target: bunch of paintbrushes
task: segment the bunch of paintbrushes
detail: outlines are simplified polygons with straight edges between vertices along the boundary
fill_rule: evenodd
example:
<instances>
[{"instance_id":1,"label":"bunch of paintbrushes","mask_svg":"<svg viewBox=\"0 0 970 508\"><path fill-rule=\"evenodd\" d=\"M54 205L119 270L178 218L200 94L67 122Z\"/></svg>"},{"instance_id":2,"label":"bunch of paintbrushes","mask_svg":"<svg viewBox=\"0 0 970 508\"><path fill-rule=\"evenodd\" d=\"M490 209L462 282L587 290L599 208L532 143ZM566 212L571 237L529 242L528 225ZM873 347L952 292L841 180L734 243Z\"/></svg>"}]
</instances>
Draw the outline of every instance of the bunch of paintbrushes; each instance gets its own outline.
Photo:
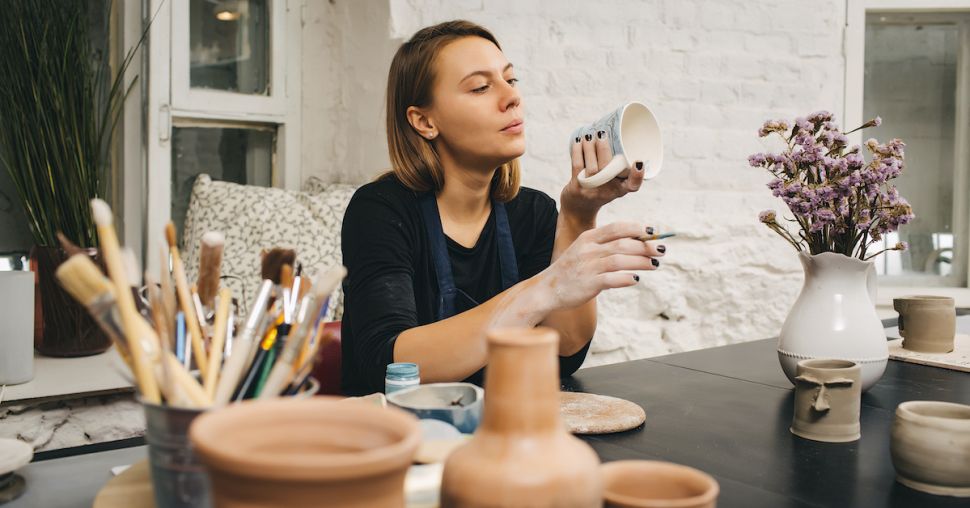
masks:
<instances>
[{"instance_id":1,"label":"bunch of paintbrushes","mask_svg":"<svg viewBox=\"0 0 970 508\"><path fill-rule=\"evenodd\" d=\"M198 281L190 286L176 243L174 224L168 223L165 233L167 246L162 253L163 265L158 278L145 274L146 299L137 292L139 273L134 256L119 245L109 205L98 199L92 201L92 212L97 227L107 278L87 255L75 252L57 271L57 277L70 294L83 304L114 342L120 355L131 370L139 393L146 402L196 408L215 406L250 398L268 398L300 392L306 385L320 350L328 338L323 332L323 315L330 295L347 273L341 265L331 269L311 283L298 266L294 272L295 251L275 248L263 256L262 282L255 300L238 325L231 290L219 285L224 237L212 231L202 238Z\"/></svg>"}]
</instances>

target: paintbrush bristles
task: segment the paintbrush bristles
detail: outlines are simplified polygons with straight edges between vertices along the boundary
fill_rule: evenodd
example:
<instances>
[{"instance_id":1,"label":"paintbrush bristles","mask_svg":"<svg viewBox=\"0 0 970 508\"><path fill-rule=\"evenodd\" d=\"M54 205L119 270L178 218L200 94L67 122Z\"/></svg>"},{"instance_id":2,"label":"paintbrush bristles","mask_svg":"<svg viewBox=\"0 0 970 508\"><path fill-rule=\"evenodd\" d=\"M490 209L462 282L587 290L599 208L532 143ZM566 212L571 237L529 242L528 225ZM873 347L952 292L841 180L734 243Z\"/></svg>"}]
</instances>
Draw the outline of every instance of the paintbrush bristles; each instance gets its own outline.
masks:
<instances>
[{"instance_id":1,"label":"paintbrush bristles","mask_svg":"<svg viewBox=\"0 0 970 508\"><path fill-rule=\"evenodd\" d=\"M167 245L171 248L177 248L177 239L176 230L175 226L173 222L168 222L165 227L164 233L165 235Z\"/></svg>"},{"instance_id":2,"label":"paintbrush bristles","mask_svg":"<svg viewBox=\"0 0 970 508\"><path fill-rule=\"evenodd\" d=\"M211 231L204 234L201 240L200 250L198 284L198 292L201 302L208 308L212 308L214 299L218 290L225 239L222 233L215 231Z\"/></svg>"},{"instance_id":3,"label":"paintbrush bristles","mask_svg":"<svg viewBox=\"0 0 970 508\"><path fill-rule=\"evenodd\" d=\"M72 297L86 307L107 293L113 295L113 288L110 282L90 259L84 254L77 254L72 256L56 270L56 276L62 285Z\"/></svg>"},{"instance_id":4,"label":"paintbrush bristles","mask_svg":"<svg viewBox=\"0 0 970 508\"><path fill-rule=\"evenodd\" d=\"M102 227L113 226L113 216L109 205L103 200L95 198L91 200L92 216L97 226Z\"/></svg>"},{"instance_id":5,"label":"paintbrush bristles","mask_svg":"<svg viewBox=\"0 0 970 508\"><path fill-rule=\"evenodd\" d=\"M272 280L274 284L280 284L281 280L281 269L284 264L294 265L296 254L294 249L273 248L263 254L261 264L261 278Z\"/></svg>"}]
</instances>

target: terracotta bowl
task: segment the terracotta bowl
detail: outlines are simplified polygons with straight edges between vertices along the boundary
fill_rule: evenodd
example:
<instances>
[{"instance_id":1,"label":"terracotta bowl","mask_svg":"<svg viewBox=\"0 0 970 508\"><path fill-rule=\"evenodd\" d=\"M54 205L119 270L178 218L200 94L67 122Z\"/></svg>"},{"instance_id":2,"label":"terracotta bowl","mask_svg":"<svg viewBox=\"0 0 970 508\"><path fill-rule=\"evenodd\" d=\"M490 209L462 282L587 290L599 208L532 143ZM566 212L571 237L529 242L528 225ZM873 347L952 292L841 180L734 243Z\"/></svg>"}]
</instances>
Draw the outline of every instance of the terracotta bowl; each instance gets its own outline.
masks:
<instances>
[{"instance_id":1,"label":"terracotta bowl","mask_svg":"<svg viewBox=\"0 0 970 508\"><path fill-rule=\"evenodd\" d=\"M654 461L629 460L605 463L600 468L604 483L604 498L606 507L639 508L714 508L719 491L719 486L716 480L708 474L693 468L668 462Z\"/></svg>"},{"instance_id":2,"label":"terracotta bowl","mask_svg":"<svg viewBox=\"0 0 970 508\"><path fill-rule=\"evenodd\" d=\"M932 401L910 401L902 403L897 407L891 433L890 447L893 464L897 473L897 480L908 487L932 494L965 497L970 497L970 405Z\"/></svg>"},{"instance_id":3,"label":"terracotta bowl","mask_svg":"<svg viewBox=\"0 0 970 508\"><path fill-rule=\"evenodd\" d=\"M203 414L193 422L189 434L197 454L208 469L211 480L214 505L222 508L247 507L307 507L325 505L337 507L403 507L405 475L420 442L421 434L417 419L411 415L393 408L386 409L355 401L342 401L335 397L316 397L304 400L284 399L245 402Z\"/></svg>"}]
</instances>

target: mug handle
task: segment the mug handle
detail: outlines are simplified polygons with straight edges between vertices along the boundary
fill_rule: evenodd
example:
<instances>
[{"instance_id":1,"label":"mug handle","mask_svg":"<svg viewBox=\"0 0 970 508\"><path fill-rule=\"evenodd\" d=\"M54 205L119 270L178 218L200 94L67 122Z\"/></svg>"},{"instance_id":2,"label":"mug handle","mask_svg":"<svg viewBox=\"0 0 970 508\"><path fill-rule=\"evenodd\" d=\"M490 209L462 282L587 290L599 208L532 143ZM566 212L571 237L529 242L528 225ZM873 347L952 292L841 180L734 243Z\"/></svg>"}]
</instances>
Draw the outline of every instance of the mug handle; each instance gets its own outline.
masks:
<instances>
[{"instance_id":1,"label":"mug handle","mask_svg":"<svg viewBox=\"0 0 970 508\"><path fill-rule=\"evenodd\" d=\"M594 175L587 177L585 168L577 176L578 183L584 188L595 188L607 183L617 176L624 170L628 168L629 164L626 158L623 154L616 154L608 164Z\"/></svg>"}]
</instances>

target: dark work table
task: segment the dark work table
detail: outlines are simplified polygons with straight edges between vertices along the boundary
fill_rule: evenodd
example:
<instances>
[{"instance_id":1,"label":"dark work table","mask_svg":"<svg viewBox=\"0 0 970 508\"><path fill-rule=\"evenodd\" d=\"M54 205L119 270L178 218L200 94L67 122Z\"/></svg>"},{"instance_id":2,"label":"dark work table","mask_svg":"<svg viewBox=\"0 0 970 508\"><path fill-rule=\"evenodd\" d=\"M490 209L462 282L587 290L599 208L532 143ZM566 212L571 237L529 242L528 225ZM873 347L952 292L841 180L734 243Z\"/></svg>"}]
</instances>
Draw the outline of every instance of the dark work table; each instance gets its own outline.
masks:
<instances>
[{"instance_id":1,"label":"dark work table","mask_svg":"<svg viewBox=\"0 0 970 508\"><path fill-rule=\"evenodd\" d=\"M822 443L795 437L789 430L793 414L793 389L778 363L775 339L768 339L581 370L564 383L563 389L620 397L641 405L647 414L644 426L624 433L585 437L604 462L627 459L665 460L691 466L713 475L720 484L719 508L783 507L970 507L970 499L934 496L912 490L896 482L890 455L890 431L897 404L910 400L936 400L970 404L970 374L890 360L882 379L862 397L861 440L851 443ZM970 317L957 318L960 333L970 332ZM899 336L893 328L886 330L891 339Z\"/></svg>"},{"instance_id":2,"label":"dark work table","mask_svg":"<svg viewBox=\"0 0 970 508\"><path fill-rule=\"evenodd\" d=\"M794 507L970 507L970 500L927 495L895 483L889 448L889 434L896 405L907 400L939 400L970 404L970 374L890 360L883 378L862 398L861 439L853 443L831 444L797 438L788 431L793 413L793 388L782 372L775 351L776 340L768 339L581 370L565 382L564 389L616 396L640 404L646 411L645 425L629 432L585 438L604 461L631 459L664 460L695 467L715 476L720 485L719 508ZM101 487L111 478L110 467L139 461L147 455L141 440L129 440L112 445L46 452L19 472L27 479L27 494L2 508L88 508ZM958 331L970 333L970 316L958 318ZM889 328L886 335L897 337L895 329Z\"/></svg>"}]
</instances>

